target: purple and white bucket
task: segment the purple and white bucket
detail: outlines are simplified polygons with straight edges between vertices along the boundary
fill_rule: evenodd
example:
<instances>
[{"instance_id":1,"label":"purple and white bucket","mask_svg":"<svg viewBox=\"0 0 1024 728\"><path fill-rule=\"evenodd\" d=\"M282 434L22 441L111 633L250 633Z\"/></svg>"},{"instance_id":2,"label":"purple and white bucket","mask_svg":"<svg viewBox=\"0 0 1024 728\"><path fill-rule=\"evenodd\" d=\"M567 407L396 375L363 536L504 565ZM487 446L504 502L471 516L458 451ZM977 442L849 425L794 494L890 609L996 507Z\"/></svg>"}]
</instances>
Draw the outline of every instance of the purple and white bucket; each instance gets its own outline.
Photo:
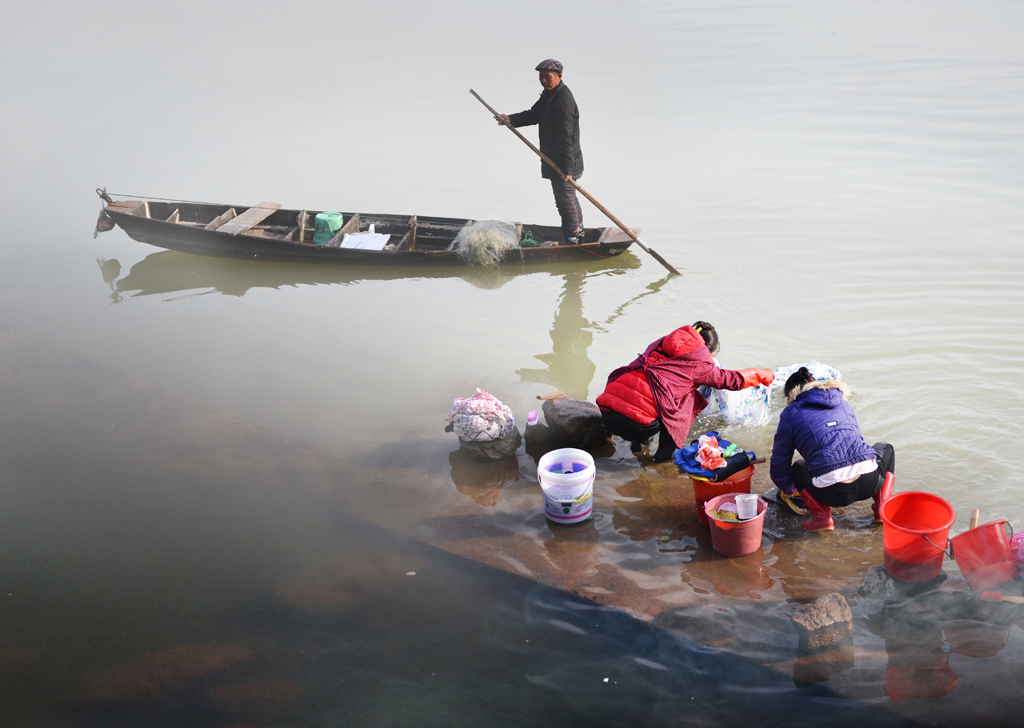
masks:
<instances>
[{"instance_id":1,"label":"purple and white bucket","mask_svg":"<svg viewBox=\"0 0 1024 728\"><path fill-rule=\"evenodd\" d=\"M542 456L538 463L538 477L544 496L545 515L550 520L557 523L569 524L581 522L593 515L593 487L596 475L593 457L585 451L572 448L564 448L549 452Z\"/></svg>"}]
</instances>

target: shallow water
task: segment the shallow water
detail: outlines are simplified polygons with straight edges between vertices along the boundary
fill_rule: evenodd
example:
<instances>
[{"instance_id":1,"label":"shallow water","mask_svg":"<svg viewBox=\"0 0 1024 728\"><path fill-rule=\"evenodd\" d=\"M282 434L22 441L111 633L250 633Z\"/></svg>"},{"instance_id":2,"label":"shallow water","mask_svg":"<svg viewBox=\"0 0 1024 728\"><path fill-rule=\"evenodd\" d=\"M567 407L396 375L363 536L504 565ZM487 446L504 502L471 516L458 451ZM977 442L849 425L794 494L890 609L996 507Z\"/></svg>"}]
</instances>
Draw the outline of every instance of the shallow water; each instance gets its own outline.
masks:
<instances>
[{"instance_id":1,"label":"shallow water","mask_svg":"<svg viewBox=\"0 0 1024 728\"><path fill-rule=\"evenodd\" d=\"M487 642L493 610L514 612L503 627L519 635L536 581L585 597L671 629L673 655L675 661L712 653L753 665L762 693L793 701L792 724L814 715L811 697L782 688L771 675L891 708L901 694L920 718L966 709L969 692L997 716L1017 707L1000 689L1022 652L1018 625L947 624L901 633L866 604L855 623L857 654L817 673L796 653L787 608L826 591L852 587L881 559L880 536L864 506L844 511L832 539L806 538L782 512L771 512L763 551L741 560L717 559L693 511L689 485L671 467L640 464L621 448L598 459L597 519L560 532L542 518L532 458L486 470L461 462L443 420L451 400L487 388L523 418L548 391L594 399L608 372L681 323L707 318L721 330L724 367L784 366L815 359L842 370L866 438L895 444L899 491L924 490L946 498L958 512L952 534L965 530L971 509L1021 525L1022 426L1024 166L1024 12L1017 2L900 2L840 8L810 2L569 4L498 8L384 3L359 8L322 4L177 5L173 14L115 1L52 12L45 4L7 9L0 36L4 234L0 294L4 342L5 524L6 632L18 635L6 675L26 675L8 704L23 723L101 724L112 716L146 722L220 721L401 723L424 689L445 709L467 711L470 678L453 678L440 690L405 669L435 659L404 646L420 637L415 604L469 626L450 658L479 673L471 654ZM116 230L93 239L94 190L182 199L554 222L553 207L531 152L490 119L468 88L502 111L525 109L539 92L532 65L558 56L581 108L586 188L684 274L674 279L639 248L606 263L544 270L325 270L191 257L150 248ZM397 675L391 690L346 714L312 708L337 665L366 665L373 650L329 652L332 618L374 630L376 591L355 580L361 607L318 623L315 609L282 605L281 588L326 563L369 564L391 552L443 563L446 588L394 602L395 645L372 663ZM161 697L79 704L83 682L183 645L235 644L236 637L262 661L294 660L295 671L243 673L229 653L184 653L214 666ZM681 709L667 681L614 709L666 722ZM444 604L443 590L476 578L478 561L498 568L486 606ZM629 665L620 647L651 628L618 616L599 664ZM490 675L495 704L523 685L518 653L501 640L494 661L509 664L507 680ZM726 435L761 454L770 451L775 419L765 428L726 427ZM529 658L586 664L592 644L577 641ZM242 685L283 680L263 713ZM694 699L718 716L721 695L706 685ZM357 519L390 529L346 540ZM595 719L590 698L569 703L578 720ZM928 675L918 692L896 687L900 675ZM553 48L544 24L575 29ZM269 615L231 631L236 616L263 610ZM598 210L586 208L587 224L603 224ZM331 653L330 665L301 655ZM769 488L761 469L754 490Z\"/></svg>"}]
</instances>

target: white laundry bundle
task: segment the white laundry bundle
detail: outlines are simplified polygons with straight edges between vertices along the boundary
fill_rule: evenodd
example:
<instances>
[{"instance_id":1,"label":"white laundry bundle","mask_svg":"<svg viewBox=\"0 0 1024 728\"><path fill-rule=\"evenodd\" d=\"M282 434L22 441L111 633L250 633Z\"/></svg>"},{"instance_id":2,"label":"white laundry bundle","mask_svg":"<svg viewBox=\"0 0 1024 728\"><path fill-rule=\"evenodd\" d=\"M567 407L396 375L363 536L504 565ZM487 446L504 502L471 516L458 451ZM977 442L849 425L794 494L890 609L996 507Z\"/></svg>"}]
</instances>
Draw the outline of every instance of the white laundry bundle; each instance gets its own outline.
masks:
<instances>
[{"instance_id":1,"label":"white laundry bundle","mask_svg":"<svg viewBox=\"0 0 1024 728\"><path fill-rule=\"evenodd\" d=\"M458 398L453 401L446 419L460 439L468 442L497 440L509 434L515 426L514 418L510 409L496 398L484 390L477 388L475 396L468 398Z\"/></svg>"},{"instance_id":2,"label":"white laundry bundle","mask_svg":"<svg viewBox=\"0 0 1024 728\"><path fill-rule=\"evenodd\" d=\"M716 410L728 423L750 426L763 426L767 424L772 414L770 404L773 391L781 392L787 379L802 366L807 367L814 379L841 379L841 374L837 369L816 361L811 361L774 370L775 379L770 386L761 385L737 391L717 390L701 387L702 393L710 403L704 413L713 414Z\"/></svg>"}]
</instances>

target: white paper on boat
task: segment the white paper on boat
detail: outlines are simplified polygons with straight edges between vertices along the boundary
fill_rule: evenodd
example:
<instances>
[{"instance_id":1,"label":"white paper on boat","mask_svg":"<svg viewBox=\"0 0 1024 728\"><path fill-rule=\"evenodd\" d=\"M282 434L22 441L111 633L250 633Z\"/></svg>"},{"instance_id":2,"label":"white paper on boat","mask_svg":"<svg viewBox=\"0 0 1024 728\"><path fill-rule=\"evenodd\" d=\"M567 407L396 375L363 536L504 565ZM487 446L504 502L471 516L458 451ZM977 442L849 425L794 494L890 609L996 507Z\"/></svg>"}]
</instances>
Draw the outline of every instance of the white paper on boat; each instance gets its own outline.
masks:
<instances>
[{"instance_id":1,"label":"white paper on boat","mask_svg":"<svg viewBox=\"0 0 1024 728\"><path fill-rule=\"evenodd\" d=\"M390 234L381 234L373 232L363 232L361 233L345 234L342 239L340 246L342 248L376 250L382 250L390 238Z\"/></svg>"}]
</instances>

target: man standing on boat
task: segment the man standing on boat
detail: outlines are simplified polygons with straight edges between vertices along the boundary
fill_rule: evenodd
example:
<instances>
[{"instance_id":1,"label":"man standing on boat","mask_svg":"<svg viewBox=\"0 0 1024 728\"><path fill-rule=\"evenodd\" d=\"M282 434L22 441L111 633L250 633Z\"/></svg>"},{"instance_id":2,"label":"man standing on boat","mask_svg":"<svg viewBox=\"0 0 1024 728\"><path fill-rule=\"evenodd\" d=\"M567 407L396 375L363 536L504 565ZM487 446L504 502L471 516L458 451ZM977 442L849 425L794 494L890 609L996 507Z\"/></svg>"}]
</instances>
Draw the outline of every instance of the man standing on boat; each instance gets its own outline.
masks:
<instances>
[{"instance_id":1,"label":"man standing on boat","mask_svg":"<svg viewBox=\"0 0 1024 728\"><path fill-rule=\"evenodd\" d=\"M546 59L536 67L543 90L538 101L529 109L512 115L498 114L493 117L501 124L516 127L538 125L540 151L559 167L566 175L562 176L542 160L542 177L550 180L557 208L561 218L563 244L575 244L583 242L584 233L582 211L572 180L581 178L584 168L580 140L578 107L571 91L562 81L563 64L554 59Z\"/></svg>"}]
</instances>

